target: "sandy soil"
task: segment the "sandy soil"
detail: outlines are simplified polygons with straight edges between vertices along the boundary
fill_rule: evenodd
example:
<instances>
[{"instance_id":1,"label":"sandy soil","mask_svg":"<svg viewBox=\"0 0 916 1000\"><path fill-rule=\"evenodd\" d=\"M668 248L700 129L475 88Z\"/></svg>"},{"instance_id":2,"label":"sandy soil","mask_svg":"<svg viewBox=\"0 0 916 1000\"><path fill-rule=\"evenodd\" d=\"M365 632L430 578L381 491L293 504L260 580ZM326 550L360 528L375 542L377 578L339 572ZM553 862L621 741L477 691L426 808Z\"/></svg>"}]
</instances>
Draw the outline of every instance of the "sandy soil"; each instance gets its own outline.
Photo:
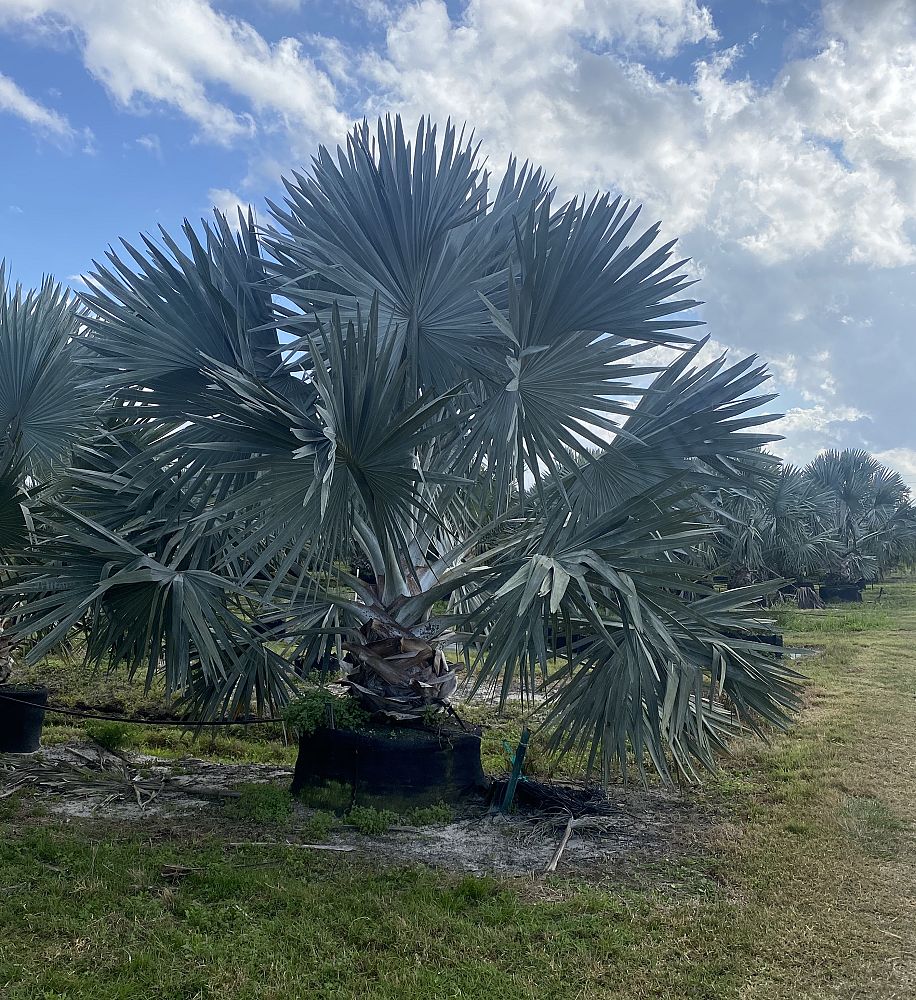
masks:
<instances>
[{"instance_id":1,"label":"sandy soil","mask_svg":"<svg viewBox=\"0 0 916 1000\"><path fill-rule=\"evenodd\" d=\"M186 827L189 834L205 830L234 842L302 844L307 841L308 810L297 804L291 821L281 827L241 825L225 816L224 803L242 783L268 782L283 786L291 782L292 770L274 765L226 764L189 759L171 761L134 754L114 756L89 745L70 744L52 747L35 754L7 758L5 771L0 773L0 795L27 789L48 813L80 823L131 826L153 835L159 826L173 835ZM445 826L395 827L381 836L365 836L340 823L325 843L397 864L416 863L474 874L530 875L545 871L561 840L569 814L527 810L508 816L490 814L483 805L471 804L463 817ZM690 849L709 827L711 820L689 797L662 790L617 790L608 804L608 815L594 818L587 827L572 831L557 870L600 873L629 868L633 862L676 856Z\"/></svg>"}]
</instances>

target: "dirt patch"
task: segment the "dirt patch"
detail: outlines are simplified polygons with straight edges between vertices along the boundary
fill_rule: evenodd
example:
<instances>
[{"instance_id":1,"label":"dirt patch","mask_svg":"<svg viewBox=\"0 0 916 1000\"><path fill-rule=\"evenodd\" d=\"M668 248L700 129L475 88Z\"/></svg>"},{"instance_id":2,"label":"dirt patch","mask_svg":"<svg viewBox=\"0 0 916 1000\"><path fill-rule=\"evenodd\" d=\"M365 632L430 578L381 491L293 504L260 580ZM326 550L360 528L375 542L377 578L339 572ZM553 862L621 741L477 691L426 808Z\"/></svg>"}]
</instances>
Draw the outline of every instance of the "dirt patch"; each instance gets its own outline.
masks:
<instances>
[{"instance_id":1,"label":"dirt patch","mask_svg":"<svg viewBox=\"0 0 916 1000\"><path fill-rule=\"evenodd\" d=\"M191 759L172 761L136 754L114 756L90 745L68 744L9 760L0 776L0 796L29 788L32 797L22 806L70 821L84 822L95 827L127 827L155 837L157 828L174 838L186 833L192 840L204 829L239 847L244 844L301 846L309 841L308 825L311 812L297 803L290 821L281 826L240 824L225 816L224 804L238 785L262 782L290 786L292 769L273 765L216 763ZM482 802L448 825L421 827L394 827L383 835L362 835L341 823L333 829L326 844L393 864L421 864L463 873L520 876L544 873L555 854L570 813L526 809L509 816L491 814ZM631 867L634 862L682 855L697 847L715 818L688 797L660 790L632 792L617 790L607 805L606 814L571 832L557 868L560 872L601 875Z\"/></svg>"},{"instance_id":2,"label":"dirt patch","mask_svg":"<svg viewBox=\"0 0 916 1000\"><path fill-rule=\"evenodd\" d=\"M562 839L568 815L521 813L509 816L484 814L444 826L394 832L381 837L358 837L350 841L359 849L394 862L412 862L471 874L530 875L545 873ZM637 861L647 861L683 854L701 840L701 832L707 823L689 802L672 794L648 792L619 801L610 815L594 818L594 824L574 831L565 846L558 871L600 875Z\"/></svg>"},{"instance_id":3,"label":"dirt patch","mask_svg":"<svg viewBox=\"0 0 916 1000\"><path fill-rule=\"evenodd\" d=\"M173 762L141 754L113 754L91 744L70 743L46 748L31 755L7 755L6 767L0 773L0 796L12 793L19 787L32 789L37 798L50 813L69 817L115 819L130 822L147 822L150 817L178 818L210 808L233 795L235 786L255 782L291 782L292 769L273 765L215 763L191 758Z\"/></svg>"}]
</instances>

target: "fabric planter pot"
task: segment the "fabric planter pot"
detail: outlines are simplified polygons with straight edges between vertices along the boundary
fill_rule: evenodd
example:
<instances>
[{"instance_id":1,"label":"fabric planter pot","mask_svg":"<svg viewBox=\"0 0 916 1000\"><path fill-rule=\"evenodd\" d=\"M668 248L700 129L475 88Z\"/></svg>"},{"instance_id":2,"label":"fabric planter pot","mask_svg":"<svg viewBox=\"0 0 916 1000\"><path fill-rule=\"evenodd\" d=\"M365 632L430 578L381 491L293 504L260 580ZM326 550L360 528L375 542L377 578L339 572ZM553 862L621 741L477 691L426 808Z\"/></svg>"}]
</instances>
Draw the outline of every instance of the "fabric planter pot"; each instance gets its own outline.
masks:
<instances>
[{"instance_id":1,"label":"fabric planter pot","mask_svg":"<svg viewBox=\"0 0 916 1000\"><path fill-rule=\"evenodd\" d=\"M819 589L820 599L826 603L835 602L862 602L863 598L861 588L856 584L847 584L843 585L821 585Z\"/></svg>"},{"instance_id":2,"label":"fabric planter pot","mask_svg":"<svg viewBox=\"0 0 916 1000\"><path fill-rule=\"evenodd\" d=\"M0 689L0 752L9 753L31 753L39 749L48 691L45 687L11 685L2 685Z\"/></svg>"},{"instance_id":3,"label":"fabric planter pot","mask_svg":"<svg viewBox=\"0 0 916 1000\"><path fill-rule=\"evenodd\" d=\"M451 728L438 730L403 725L359 730L321 728L301 735L291 791L316 807L343 812L355 805L402 810L444 802L452 804L487 792L489 784L481 765L479 731L466 732Z\"/></svg>"}]
</instances>

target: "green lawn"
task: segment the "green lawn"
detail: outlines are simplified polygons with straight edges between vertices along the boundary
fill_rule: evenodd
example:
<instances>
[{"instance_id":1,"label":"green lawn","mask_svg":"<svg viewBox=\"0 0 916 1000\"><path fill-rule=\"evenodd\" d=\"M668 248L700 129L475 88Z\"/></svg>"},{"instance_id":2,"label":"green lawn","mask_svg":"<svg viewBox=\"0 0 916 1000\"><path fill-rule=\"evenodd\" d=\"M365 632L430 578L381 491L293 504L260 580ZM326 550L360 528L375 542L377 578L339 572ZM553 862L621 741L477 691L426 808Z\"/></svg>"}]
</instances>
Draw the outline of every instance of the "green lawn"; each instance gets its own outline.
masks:
<instances>
[{"instance_id":1,"label":"green lawn","mask_svg":"<svg viewBox=\"0 0 916 1000\"><path fill-rule=\"evenodd\" d=\"M784 615L791 640L825 648L824 655L803 664L811 678L804 715L788 735L742 744L703 790L689 792L701 822L669 860L608 865L587 881L562 876L505 880L450 875L426 869L386 867L370 856L312 853L294 848L230 847L239 838L232 822L121 828L52 818L31 798L0 801L0 996L5 1000L67 1000L365 998L709 998L818 1000L837 997L910 998L916 995L916 666L916 584L887 585L880 605ZM281 735L239 732L211 750L241 759L290 759Z\"/></svg>"}]
</instances>

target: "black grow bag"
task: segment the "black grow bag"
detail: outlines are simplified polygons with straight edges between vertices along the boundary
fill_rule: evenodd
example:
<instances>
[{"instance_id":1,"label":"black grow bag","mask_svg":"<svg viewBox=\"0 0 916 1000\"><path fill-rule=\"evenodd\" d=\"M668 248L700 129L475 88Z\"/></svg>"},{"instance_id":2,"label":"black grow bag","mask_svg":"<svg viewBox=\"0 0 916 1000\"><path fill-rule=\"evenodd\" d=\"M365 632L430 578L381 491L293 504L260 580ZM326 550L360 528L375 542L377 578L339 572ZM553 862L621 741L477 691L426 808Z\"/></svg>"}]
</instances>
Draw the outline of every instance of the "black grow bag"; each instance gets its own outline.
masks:
<instances>
[{"instance_id":1,"label":"black grow bag","mask_svg":"<svg viewBox=\"0 0 916 1000\"><path fill-rule=\"evenodd\" d=\"M784 645L783 635L778 633L761 633L759 634L751 634L744 637L749 641L766 644L782 648Z\"/></svg>"},{"instance_id":2,"label":"black grow bag","mask_svg":"<svg viewBox=\"0 0 916 1000\"><path fill-rule=\"evenodd\" d=\"M862 602L863 598L861 588L856 584L845 584L841 585L821 585L819 588L820 599L826 603L835 602Z\"/></svg>"},{"instance_id":3,"label":"black grow bag","mask_svg":"<svg viewBox=\"0 0 916 1000\"><path fill-rule=\"evenodd\" d=\"M38 751L48 693L47 688L15 685L2 685L0 689L0 752L11 753L29 753Z\"/></svg>"},{"instance_id":4,"label":"black grow bag","mask_svg":"<svg viewBox=\"0 0 916 1000\"><path fill-rule=\"evenodd\" d=\"M742 633L736 630L726 630L725 635L731 638L744 641L764 644L776 647L781 650L784 645L783 635L779 633Z\"/></svg>"},{"instance_id":5,"label":"black grow bag","mask_svg":"<svg viewBox=\"0 0 916 1000\"><path fill-rule=\"evenodd\" d=\"M433 730L418 726L401 725L360 730L320 728L300 736L299 749L291 791L312 805L341 812L355 805L393 809L397 811L444 802L453 804L486 791L489 784L480 763L480 732L454 729Z\"/></svg>"},{"instance_id":6,"label":"black grow bag","mask_svg":"<svg viewBox=\"0 0 916 1000\"><path fill-rule=\"evenodd\" d=\"M545 630L545 641L548 649L565 650L570 640L573 651L578 651L584 643L595 640L593 635L573 631L568 634L563 628L554 630L553 627L548 625Z\"/></svg>"}]
</instances>

